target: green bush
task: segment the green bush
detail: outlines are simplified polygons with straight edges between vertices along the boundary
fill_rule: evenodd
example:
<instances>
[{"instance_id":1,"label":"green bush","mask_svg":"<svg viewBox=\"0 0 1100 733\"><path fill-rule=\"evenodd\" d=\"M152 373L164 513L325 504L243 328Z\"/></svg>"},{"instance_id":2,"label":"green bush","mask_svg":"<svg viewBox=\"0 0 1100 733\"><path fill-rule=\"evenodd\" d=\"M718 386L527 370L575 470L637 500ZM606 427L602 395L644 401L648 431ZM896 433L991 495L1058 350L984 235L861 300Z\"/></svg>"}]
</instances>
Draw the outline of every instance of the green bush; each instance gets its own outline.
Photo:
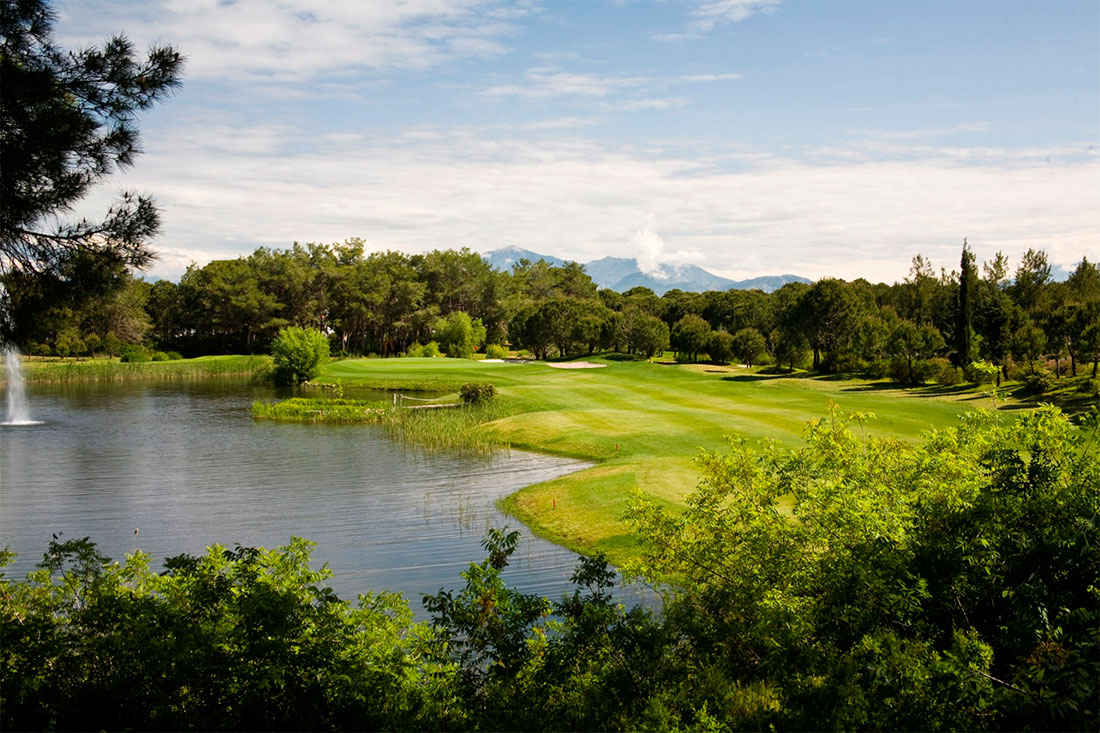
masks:
<instances>
[{"instance_id":1,"label":"green bush","mask_svg":"<svg viewBox=\"0 0 1100 733\"><path fill-rule=\"evenodd\" d=\"M504 359L508 357L508 351L502 346L498 344L491 344L486 347L485 354L486 358L497 359Z\"/></svg>"},{"instance_id":2,"label":"green bush","mask_svg":"<svg viewBox=\"0 0 1100 733\"><path fill-rule=\"evenodd\" d=\"M842 374L858 374L865 373L868 367L868 363L859 357L859 355L848 351L843 351L827 355L822 362L822 370L829 373Z\"/></svg>"},{"instance_id":3,"label":"green bush","mask_svg":"<svg viewBox=\"0 0 1100 733\"><path fill-rule=\"evenodd\" d=\"M155 362L160 362L169 360L167 353L162 351L155 351L152 355L151 360Z\"/></svg>"},{"instance_id":4,"label":"green bush","mask_svg":"<svg viewBox=\"0 0 1100 733\"><path fill-rule=\"evenodd\" d=\"M422 345L415 343L408 349L407 356L415 358L427 358L440 356L440 350L437 341L430 341L426 344Z\"/></svg>"},{"instance_id":5,"label":"green bush","mask_svg":"<svg viewBox=\"0 0 1100 733\"><path fill-rule=\"evenodd\" d=\"M1000 368L988 361L981 360L969 363L964 369L965 380L975 385L988 384L994 383Z\"/></svg>"},{"instance_id":6,"label":"green bush","mask_svg":"<svg viewBox=\"0 0 1100 733\"><path fill-rule=\"evenodd\" d=\"M1044 369L1040 369L1024 376L1024 390L1030 394L1041 395L1049 391L1054 386L1054 379L1052 373Z\"/></svg>"},{"instance_id":7,"label":"green bush","mask_svg":"<svg viewBox=\"0 0 1100 733\"><path fill-rule=\"evenodd\" d=\"M298 384L308 381L317 375L321 365L328 356L329 350L328 340L320 330L289 327L280 330L272 346L272 354L275 365L275 381L280 384Z\"/></svg>"},{"instance_id":8,"label":"green bush","mask_svg":"<svg viewBox=\"0 0 1100 733\"><path fill-rule=\"evenodd\" d=\"M177 351L169 351L165 352L169 360L175 361L183 358L181 354Z\"/></svg>"},{"instance_id":9,"label":"green bush","mask_svg":"<svg viewBox=\"0 0 1100 733\"><path fill-rule=\"evenodd\" d=\"M471 319L467 313L460 311L454 311L444 318L438 319L434 326L434 333L440 347L448 357L457 358L471 358L473 354L484 341L486 336L486 330L480 319Z\"/></svg>"},{"instance_id":10,"label":"green bush","mask_svg":"<svg viewBox=\"0 0 1100 733\"><path fill-rule=\"evenodd\" d=\"M887 377L891 374L891 360L887 359L877 359L868 363L865 372L869 377L876 379L883 379Z\"/></svg>"},{"instance_id":11,"label":"green bush","mask_svg":"<svg viewBox=\"0 0 1100 733\"><path fill-rule=\"evenodd\" d=\"M919 359L912 359L911 372L908 360L902 356L896 356L890 362L890 376L896 383L919 385L929 381L937 375L937 366L929 360Z\"/></svg>"},{"instance_id":12,"label":"green bush","mask_svg":"<svg viewBox=\"0 0 1100 733\"><path fill-rule=\"evenodd\" d=\"M491 401L496 395L496 389L492 384L481 382L471 382L462 385L459 392L460 399L466 404L476 404Z\"/></svg>"},{"instance_id":13,"label":"green bush","mask_svg":"<svg viewBox=\"0 0 1100 733\"><path fill-rule=\"evenodd\" d=\"M129 363L132 362L145 362L151 360L148 353L143 347L136 345L128 344L121 347L121 361Z\"/></svg>"},{"instance_id":14,"label":"green bush","mask_svg":"<svg viewBox=\"0 0 1100 733\"><path fill-rule=\"evenodd\" d=\"M948 386L952 386L960 384L963 378L962 372L955 367L948 359L938 357L928 360L929 367L933 370L932 377L937 384Z\"/></svg>"}]
</instances>

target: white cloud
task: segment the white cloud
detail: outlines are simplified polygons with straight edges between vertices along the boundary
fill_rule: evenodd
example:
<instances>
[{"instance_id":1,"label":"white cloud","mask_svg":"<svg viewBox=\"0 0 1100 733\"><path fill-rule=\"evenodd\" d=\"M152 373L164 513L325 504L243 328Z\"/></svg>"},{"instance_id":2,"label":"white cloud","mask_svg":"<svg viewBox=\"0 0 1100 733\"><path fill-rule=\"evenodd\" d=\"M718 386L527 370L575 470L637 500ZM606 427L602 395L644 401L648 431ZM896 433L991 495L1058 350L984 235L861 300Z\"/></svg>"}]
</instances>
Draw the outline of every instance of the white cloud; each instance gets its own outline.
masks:
<instances>
[{"instance_id":1,"label":"white cloud","mask_svg":"<svg viewBox=\"0 0 1100 733\"><path fill-rule=\"evenodd\" d=\"M604 75L561 71L554 67L537 67L526 71L523 83L495 85L484 90L480 94L489 97L519 97L529 99L542 99L560 96L606 98L619 94L665 90L678 85L712 83L741 79L741 74L734 73L687 74L674 76Z\"/></svg>"},{"instance_id":2,"label":"white cloud","mask_svg":"<svg viewBox=\"0 0 1100 733\"><path fill-rule=\"evenodd\" d=\"M821 152L816 159L794 159L737 148L726 156L739 162L734 171L711 163L724 155L709 149L672 155L600 143L564 130L539 132L552 138L525 139L521 130L423 127L391 140L367 133L320 136L307 150L279 146L279 140L309 137L277 125L248 131L254 143L245 145L229 119L193 125L181 119L175 127L146 136L147 153L137 167L98 190L86 213L102 213L118 186L153 192L164 209L164 231L155 246L169 253L153 273L177 278L188 256L200 261L250 252L258 246L288 247L293 241L334 242L361 235L370 248L410 251L466 246L483 251L512 244L584 262L607 255L648 258L649 264L693 262L731 278L790 272L816 278L824 275L892 281L904 277L910 260L918 251L949 268L955 266L963 236L982 260L1002 249L1016 260L1029 246L1045 248L1054 264L1070 264L1099 250L1100 163L1084 149L981 150L924 148L925 156L878 160L857 149L849 156ZM652 225L638 226L647 213Z\"/></svg>"},{"instance_id":3,"label":"white cloud","mask_svg":"<svg viewBox=\"0 0 1100 733\"><path fill-rule=\"evenodd\" d=\"M639 269L644 273L664 280L664 274L659 266L663 262L664 242L655 230L656 224L656 217L652 214L647 214L643 228L634 232L629 243L630 252L637 262Z\"/></svg>"},{"instance_id":4,"label":"white cloud","mask_svg":"<svg viewBox=\"0 0 1100 733\"><path fill-rule=\"evenodd\" d=\"M902 130L866 129L852 129L845 131L851 134L886 140L911 140L951 136L962 134L991 132L992 128L988 122L968 122L950 126L930 127Z\"/></svg>"},{"instance_id":5,"label":"white cloud","mask_svg":"<svg viewBox=\"0 0 1100 733\"><path fill-rule=\"evenodd\" d=\"M756 14L774 10L782 0L707 0L698 4L689 14L694 18L689 27L693 30L703 32L708 32L721 25L740 22Z\"/></svg>"},{"instance_id":6,"label":"white cloud","mask_svg":"<svg viewBox=\"0 0 1100 733\"><path fill-rule=\"evenodd\" d=\"M650 39L658 42L677 43L701 39L716 28L724 25L741 22L757 14L773 12L781 4L782 0L696 0L689 11L690 20L680 32L662 32L650 34Z\"/></svg>"},{"instance_id":7,"label":"white cloud","mask_svg":"<svg viewBox=\"0 0 1100 733\"><path fill-rule=\"evenodd\" d=\"M354 70L426 69L461 58L493 56L507 52L506 41L515 31L514 20L538 10L531 3L496 0L269 0L156 0L140 3L121 0L91 4L72 0L60 4L59 41L66 47L99 42L108 35L123 30L139 47L154 42L169 42L188 57L188 80L241 81L257 84L304 84L329 74L342 74Z\"/></svg>"}]
</instances>

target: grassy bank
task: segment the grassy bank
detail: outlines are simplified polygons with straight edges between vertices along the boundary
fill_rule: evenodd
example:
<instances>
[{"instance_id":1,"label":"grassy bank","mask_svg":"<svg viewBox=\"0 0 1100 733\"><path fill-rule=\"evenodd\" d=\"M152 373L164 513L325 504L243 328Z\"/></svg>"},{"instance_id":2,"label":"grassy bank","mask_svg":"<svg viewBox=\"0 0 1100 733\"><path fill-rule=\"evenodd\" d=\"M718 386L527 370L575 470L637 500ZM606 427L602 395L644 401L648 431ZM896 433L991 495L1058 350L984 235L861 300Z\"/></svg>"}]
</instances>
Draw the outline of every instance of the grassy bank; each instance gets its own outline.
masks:
<instances>
[{"instance_id":1,"label":"grassy bank","mask_svg":"<svg viewBox=\"0 0 1100 733\"><path fill-rule=\"evenodd\" d=\"M23 362L25 380L29 383L49 383L87 381L163 380L168 381L233 376L247 376L264 379L272 370L271 357L252 355L248 356L212 356L172 361L150 362L122 362L115 359L83 359L43 360L31 358Z\"/></svg>"},{"instance_id":2,"label":"grassy bank","mask_svg":"<svg viewBox=\"0 0 1100 733\"><path fill-rule=\"evenodd\" d=\"M635 487L671 505L678 505L699 479L692 460L699 448L722 449L728 435L796 445L808 420L826 415L831 401L847 411L872 412L878 417L865 423L868 433L913 440L926 430L955 424L960 413L978 407L993 406L987 392L970 388L901 388L865 380L840 380L826 377L766 375L754 369L700 365L685 366L591 360L609 366L597 369L556 369L544 363L491 363L444 359L343 360L325 366L322 379L356 385L408 389L426 385L445 390L469 381L487 381L497 386L506 415L485 415L482 424L455 424L447 430L470 431L479 441L596 461L593 468L521 490L504 501L504 508L526 522L540 535L580 551L602 551L618 561L633 554L635 540L620 520ZM1025 404L1002 396L998 405L1005 410L1019 409ZM427 414L415 417L419 420L459 419Z\"/></svg>"},{"instance_id":3,"label":"grassy bank","mask_svg":"<svg viewBox=\"0 0 1100 733\"><path fill-rule=\"evenodd\" d=\"M251 411L254 418L282 421L340 423L369 423L382 421L388 404L381 401L360 400L337 398L310 398L298 397L275 403L257 401L252 404Z\"/></svg>"}]
</instances>

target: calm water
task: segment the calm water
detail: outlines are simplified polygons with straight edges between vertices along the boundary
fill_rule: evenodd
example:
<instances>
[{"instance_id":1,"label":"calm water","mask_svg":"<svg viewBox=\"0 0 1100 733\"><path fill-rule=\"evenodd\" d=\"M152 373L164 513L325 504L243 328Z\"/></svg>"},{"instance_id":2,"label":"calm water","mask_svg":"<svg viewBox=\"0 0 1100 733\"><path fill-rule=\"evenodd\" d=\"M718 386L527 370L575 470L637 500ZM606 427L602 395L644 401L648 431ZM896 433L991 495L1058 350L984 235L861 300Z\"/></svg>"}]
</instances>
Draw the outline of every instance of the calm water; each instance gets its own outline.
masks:
<instances>
[{"instance_id":1,"label":"calm water","mask_svg":"<svg viewBox=\"0 0 1100 733\"><path fill-rule=\"evenodd\" d=\"M421 595L461 585L459 572L485 556L480 544L487 527L519 524L494 508L493 501L523 486L581 469L582 462L512 451L485 458L429 453L393 442L376 426L326 426L255 422L248 415L252 399L274 397L273 390L231 383L205 384L101 384L28 387L31 417L45 422L34 427L0 428L0 544L20 553L8 577L20 577L39 560L53 532L67 538L90 536L104 553L118 560L136 547L150 553L156 561L181 552L200 553L211 544L278 547L297 534L315 542L314 567L325 561L335 573L330 583L343 598L379 588L403 592L419 612ZM508 578L518 588L555 598L570 588L568 580L577 556L526 531Z\"/></svg>"}]
</instances>

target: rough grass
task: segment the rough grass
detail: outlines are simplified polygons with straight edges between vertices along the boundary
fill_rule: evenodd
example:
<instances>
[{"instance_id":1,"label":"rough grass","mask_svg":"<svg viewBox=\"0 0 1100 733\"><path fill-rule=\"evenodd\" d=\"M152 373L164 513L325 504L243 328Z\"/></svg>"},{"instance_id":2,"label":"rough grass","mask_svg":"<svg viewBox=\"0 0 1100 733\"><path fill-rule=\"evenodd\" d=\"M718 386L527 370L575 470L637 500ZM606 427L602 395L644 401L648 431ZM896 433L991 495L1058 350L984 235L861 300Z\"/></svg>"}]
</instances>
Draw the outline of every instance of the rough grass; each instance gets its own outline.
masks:
<instances>
[{"instance_id":1,"label":"rough grass","mask_svg":"<svg viewBox=\"0 0 1100 733\"><path fill-rule=\"evenodd\" d=\"M28 359L23 362L25 380L29 383L96 381L123 381L127 380L164 381L196 379L231 376L247 376L262 380L273 370L270 356L253 355L249 356L213 356L182 360L155 362L122 362L115 359L80 359L46 360Z\"/></svg>"},{"instance_id":2,"label":"rough grass","mask_svg":"<svg viewBox=\"0 0 1100 733\"><path fill-rule=\"evenodd\" d=\"M426 385L445 390L470 380L494 383L500 393L505 414L480 416L451 424L446 430L472 433L474 442L503 445L596 461L596 467L524 489L502 501L503 508L529 524L538 534L582 552L603 551L619 562L634 554L635 539L621 520L632 492L638 489L675 507L699 479L692 459L699 449L724 449L728 436L775 440L791 446L798 444L808 421L825 415L833 401L846 411L872 412L877 416L864 424L868 434L915 440L925 431L955 425L960 412L992 405L987 392L970 388L905 388L863 380L842 380L804 375L766 375L755 369L613 361L589 357L585 360L610 364L606 369L560 370L542 364L492 363L437 359L351 360L331 363L323 369L323 379L364 386ZM1020 408L1019 401L1003 395L998 404L1005 409ZM408 435L417 429L410 423Z\"/></svg>"}]
</instances>

